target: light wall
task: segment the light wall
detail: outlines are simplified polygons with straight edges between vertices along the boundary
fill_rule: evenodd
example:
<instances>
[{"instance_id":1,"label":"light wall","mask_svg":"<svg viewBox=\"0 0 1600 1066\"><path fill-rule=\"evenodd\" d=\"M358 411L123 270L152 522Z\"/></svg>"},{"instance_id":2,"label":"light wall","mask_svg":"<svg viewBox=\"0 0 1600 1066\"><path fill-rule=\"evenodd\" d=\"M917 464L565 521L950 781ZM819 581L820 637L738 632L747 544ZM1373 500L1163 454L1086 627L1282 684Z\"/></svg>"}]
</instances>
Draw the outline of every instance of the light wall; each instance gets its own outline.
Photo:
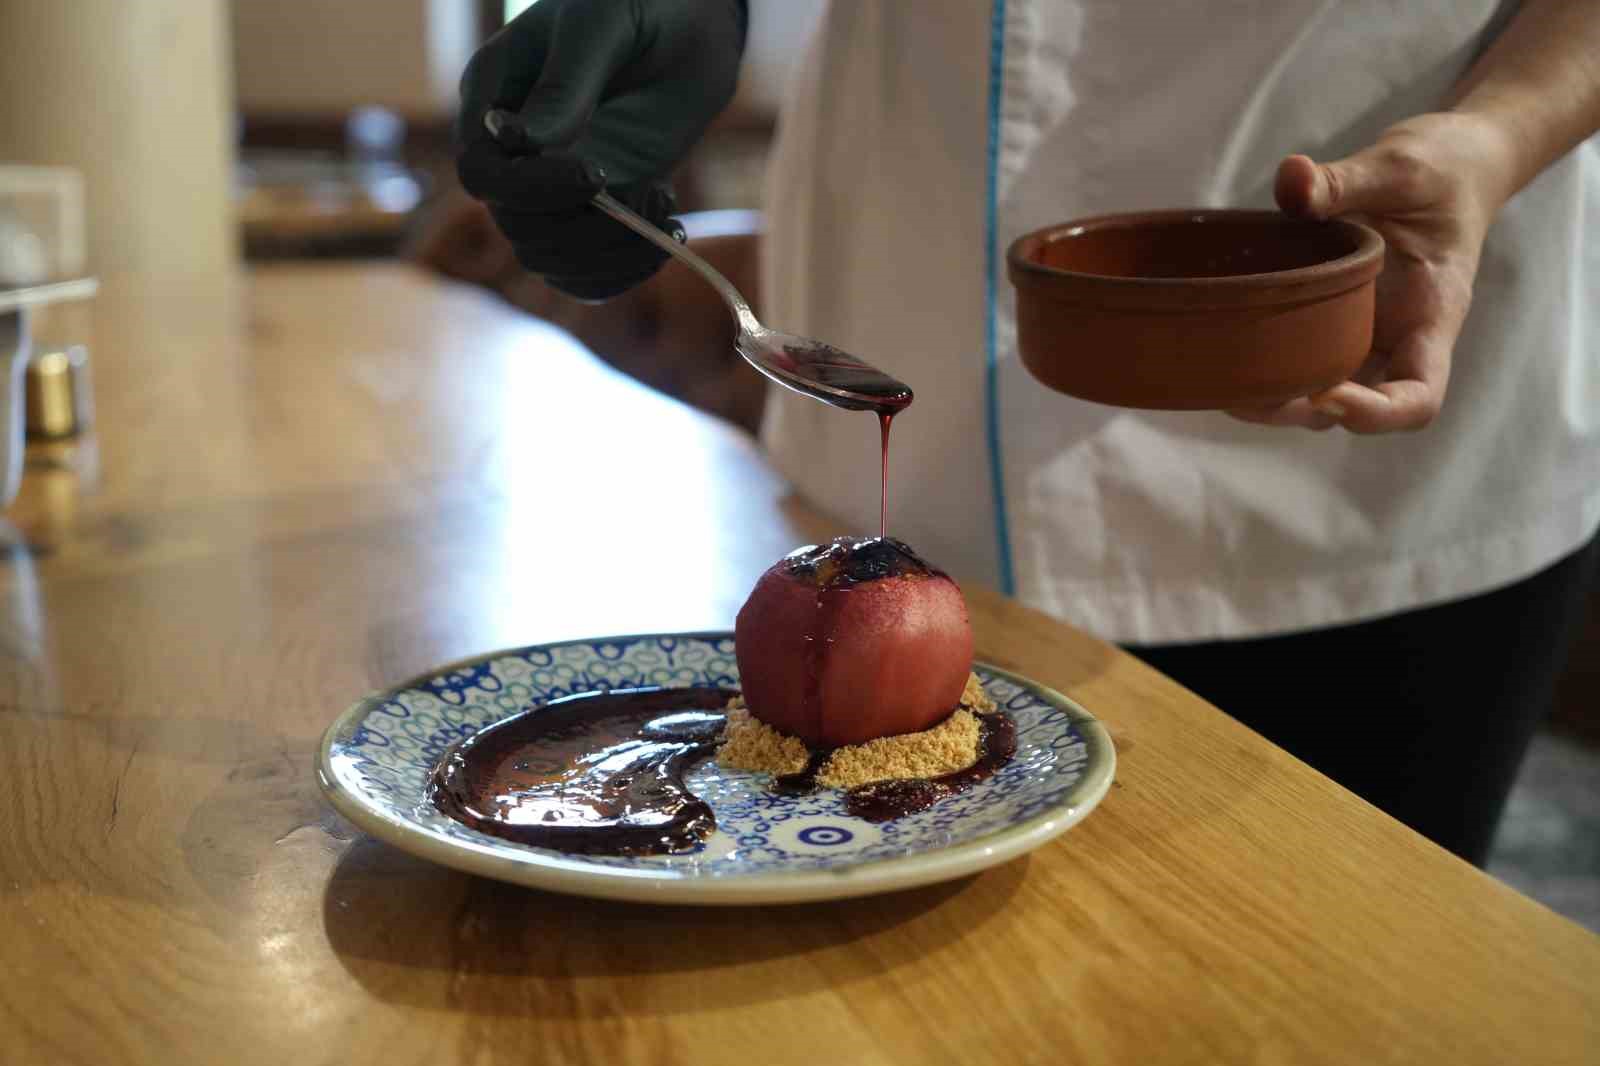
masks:
<instances>
[{"instance_id":1,"label":"light wall","mask_svg":"<svg viewBox=\"0 0 1600 1066\"><path fill-rule=\"evenodd\" d=\"M234 65L239 108L247 114L281 116L339 116L360 105L380 105L419 120L453 114L460 73L476 43L478 20L477 0L232 0Z\"/></svg>"},{"instance_id":2,"label":"light wall","mask_svg":"<svg viewBox=\"0 0 1600 1066\"><path fill-rule=\"evenodd\" d=\"M476 0L231 0L238 103L245 114L339 116L360 105L377 104L413 118L441 118L454 114L459 76L475 45L479 7ZM827 0L751 0L752 25L737 105L747 113L775 115L798 53Z\"/></svg>"},{"instance_id":3,"label":"light wall","mask_svg":"<svg viewBox=\"0 0 1600 1066\"><path fill-rule=\"evenodd\" d=\"M754 113L776 115L780 108L790 78L813 28L829 0L750 0L751 24L735 106ZM835 0L843 3L874 2L879 0Z\"/></svg>"},{"instance_id":4,"label":"light wall","mask_svg":"<svg viewBox=\"0 0 1600 1066\"><path fill-rule=\"evenodd\" d=\"M131 273L178 278L210 278L227 271L234 249L231 203L231 119L226 16L222 0L0 0L0 162L73 167L84 176L88 270L110 277Z\"/></svg>"}]
</instances>

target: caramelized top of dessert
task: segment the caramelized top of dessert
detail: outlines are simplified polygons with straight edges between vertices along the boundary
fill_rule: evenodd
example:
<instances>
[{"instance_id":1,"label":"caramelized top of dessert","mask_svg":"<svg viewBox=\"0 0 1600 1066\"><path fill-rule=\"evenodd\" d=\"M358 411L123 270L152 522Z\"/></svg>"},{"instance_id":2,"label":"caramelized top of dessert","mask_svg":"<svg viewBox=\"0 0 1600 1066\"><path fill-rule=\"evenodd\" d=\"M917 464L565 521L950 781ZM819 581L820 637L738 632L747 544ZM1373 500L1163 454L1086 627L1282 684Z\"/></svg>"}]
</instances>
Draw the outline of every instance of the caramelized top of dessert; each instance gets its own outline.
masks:
<instances>
[{"instance_id":1,"label":"caramelized top of dessert","mask_svg":"<svg viewBox=\"0 0 1600 1066\"><path fill-rule=\"evenodd\" d=\"M815 583L819 587L836 588L894 576L923 577L947 576L917 555L908 545L894 538L878 537L838 537L825 544L805 546L791 553L779 563L786 576Z\"/></svg>"}]
</instances>

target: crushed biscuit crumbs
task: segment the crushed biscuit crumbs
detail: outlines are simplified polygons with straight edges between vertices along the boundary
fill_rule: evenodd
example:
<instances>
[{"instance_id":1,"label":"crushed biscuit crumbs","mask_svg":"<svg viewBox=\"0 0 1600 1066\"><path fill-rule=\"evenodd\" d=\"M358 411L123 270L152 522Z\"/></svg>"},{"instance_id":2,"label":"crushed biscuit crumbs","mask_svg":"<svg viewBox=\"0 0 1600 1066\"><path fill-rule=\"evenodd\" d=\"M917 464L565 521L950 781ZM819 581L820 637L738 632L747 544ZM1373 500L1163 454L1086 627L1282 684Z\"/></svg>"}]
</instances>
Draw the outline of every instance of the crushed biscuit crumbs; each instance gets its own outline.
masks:
<instances>
[{"instance_id":1,"label":"crushed biscuit crumbs","mask_svg":"<svg viewBox=\"0 0 1600 1066\"><path fill-rule=\"evenodd\" d=\"M968 678L960 702L961 706L980 714L985 714L994 712L996 708L994 701L990 698L976 674L972 672Z\"/></svg>"},{"instance_id":2,"label":"crushed biscuit crumbs","mask_svg":"<svg viewBox=\"0 0 1600 1066\"><path fill-rule=\"evenodd\" d=\"M933 777L961 770L977 760L980 731L977 715L995 712L995 705L976 676L970 674L958 709L942 722L921 732L881 738L837 749L818 772L817 782L827 787L846 789L877 781L900 778ZM739 696L728 703L726 737L716 756L718 763L727 767L779 775L803 771L811 754L801 740L782 733L752 716Z\"/></svg>"},{"instance_id":3,"label":"crushed biscuit crumbs","mask_svg":"<svg viewBox=\"0 0 1600 1066\"><path fill-rule=\"evenodd\" d=\"M753 717L745 707L741 696L730 701L726 709L727 721L725 740L716 753L717 762L725 767L776 774L799 773L809 762L809 752L805 744L797 738L783 734Z\"/></svg>"},{"instance_id":4,"label":"crushed biscuit crumbs","mask_svg":"<svg viewBox=\"0 0 1600 1066\"><path fill-rule=\"evenodd\" d=\"M934 777L964 769L976 760L980 732L978 720L972 712L960 708L939 724L921 732L880 738L862 744L838 748L817 774L818 783L828 787L844 789L886 779Z\"/></svg>"}]
</instances>

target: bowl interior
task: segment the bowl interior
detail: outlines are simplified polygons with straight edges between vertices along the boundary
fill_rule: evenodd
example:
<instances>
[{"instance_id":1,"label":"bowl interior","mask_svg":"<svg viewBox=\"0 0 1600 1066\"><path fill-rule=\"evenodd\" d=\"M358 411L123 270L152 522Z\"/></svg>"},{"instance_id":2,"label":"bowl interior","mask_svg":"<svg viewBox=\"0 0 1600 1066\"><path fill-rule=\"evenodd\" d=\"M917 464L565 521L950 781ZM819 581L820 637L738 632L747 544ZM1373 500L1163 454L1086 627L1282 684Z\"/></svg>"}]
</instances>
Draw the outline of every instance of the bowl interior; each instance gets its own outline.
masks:
<instances>
[{"instance_id":1,"label":"bowl interior","mask_svg":"<svg viewBox=\"0 0 1600 1066\"><path fill-rule=\"evenodd\" d=\"M1362 247L1359 228L1290 219L1264 212L1258 216L1213 216L1190 214L1154 219L1111 219L1065 228L1050 234L1029 251L1027 259L1042 266L1071 273L1120 278L1196 279L1259 275L1314 267L1355 254Z\"/></svg>"}]
</instances>

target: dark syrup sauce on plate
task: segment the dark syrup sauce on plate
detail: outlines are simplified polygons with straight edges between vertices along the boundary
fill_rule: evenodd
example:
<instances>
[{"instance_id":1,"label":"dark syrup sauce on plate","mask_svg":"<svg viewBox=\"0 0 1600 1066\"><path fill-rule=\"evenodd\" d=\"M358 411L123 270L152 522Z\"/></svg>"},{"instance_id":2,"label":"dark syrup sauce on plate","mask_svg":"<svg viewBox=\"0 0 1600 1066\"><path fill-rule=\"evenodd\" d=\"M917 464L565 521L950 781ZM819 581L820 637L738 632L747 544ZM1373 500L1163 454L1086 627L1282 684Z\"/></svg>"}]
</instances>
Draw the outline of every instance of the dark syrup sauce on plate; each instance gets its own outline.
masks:
<instances>
[{"instance_id":1,"label":"dark syrup sauce on plate","mask_svg":"<svg viewBox=\"0 0 1600 1066\"><path fill-rule=\"evenodd\" d=\"M712 808L689 791L683 777L697 761L712 753L727 721L721 710L736 691L703 687L674 689L644 688L590 693L564 698L496 722L452 748L434 771L427 796L442 813L478 831L520 843L580 854L639 855L691 851L716 828Z\"/></svg>"},{"instance_id":2,"label":"dark syrup sauce on plate","mask_svg":"<svg viewBox=\"0 0 1600 1066\"><path fill-rule=\"evenodd\" d=\"M689 791L683 777L693 765L713 752L727 722L720 709L736 692L715 687L674 689L644 688L590 693L560 699L497 722L451 748L433 772L426 796L439 811L470 828L510 841L576 854L633 855L668 854L693 850L716 829L712 808ZM980 716L978 759L969 768L932 778L875 782L845 792L847 813L872 821L885 821L920 811L991 776L1015 754L1015 724L1001 712ZM814 752L805 771L774 778L774 791L789 795L815 791L817 774L832 751Z\"/></svg>"}]
</instances>

